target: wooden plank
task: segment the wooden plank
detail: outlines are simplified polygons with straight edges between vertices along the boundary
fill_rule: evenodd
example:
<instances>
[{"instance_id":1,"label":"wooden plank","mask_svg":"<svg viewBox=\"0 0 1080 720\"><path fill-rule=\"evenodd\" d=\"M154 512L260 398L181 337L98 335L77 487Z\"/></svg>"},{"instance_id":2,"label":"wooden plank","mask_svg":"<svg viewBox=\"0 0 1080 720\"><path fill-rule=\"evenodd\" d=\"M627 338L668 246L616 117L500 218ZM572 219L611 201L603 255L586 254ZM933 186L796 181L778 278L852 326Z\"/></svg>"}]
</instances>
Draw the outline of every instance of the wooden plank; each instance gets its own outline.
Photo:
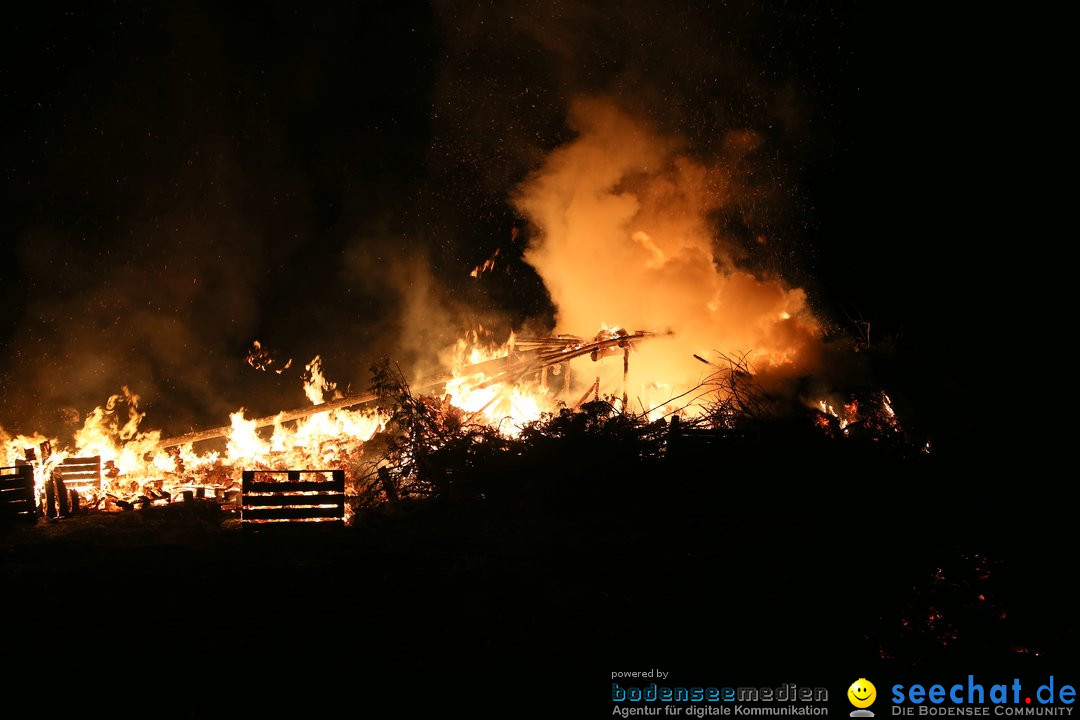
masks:
<instances>
[{"instance_id":1,"label":"wooden plank","mask_svg":"<svg viewBox=\"0 0 1080 720\"><path fill-rule=\"evenodd\" d=\"M101 466L100 462L97 460L86 462L79 462L65 461L60 464L60 468L66 471L78 470L79 471L90 471L95 472L99 470Z\"/></svg>"},{"instance_id":2,"label":"wooden plank","mask_svg":"<svg viewBox=\"0 0 1080 720\"><path fill-rule=\"evenodd\" d=\"M310 481L319 479L315 476L331 477L344 476L344 470L322 469L308 469L306 470L276 470L244 471L243 475L254 481L273 481L277 482L294 481Z\"/></svg>"},{"instance_id":3,"label":"wooden plank","mask_svg":"<svg viewBox=\"0 0 1080 720\"><path fill-rule=\"evenodd\" d=\"M255 492L264 492L277 493L281 492L314 491L344 492L344 479L320 482L245 482L243 489L244 494Z\"/></svg>"},{"instance_id":4,"label":"wooden plank","mask_svg":"<svg viewBox=\"0 0 1080 720\"><path fill-rule=\"evenodd\" d=\"M270 508L242 509L242 521L263 520L298 520L310 518L344 518L344 508L343 503L341 506L329 508Z\"/></svg>"},{"instance_id":5,"label":"wooden plank","mask_svg":"<svg viewBox=\"0 0 1080 720\"><path fill-rule=\"evenodd\" d=\"M8 491L18 489L32 489L34 485L32 476L28 478L21 478L16 481L6 481L2 484L0 484L0 491Z\"/></svg>"},{"instance_id":6,"label":"wooden plank","mask_svg":"<svg viewBox=\"0 0 1080 720\"><path fill-rule=\"evenodd\" d=\"M0 503L8 503L30 501L34 501L34 494L32 491L25 489L19 489L15 490L10 490L0 493Z\"/></svg>"},{"instance_id":7,"label":"wooden plank","mask_svg":"<svg viewBox=\"0 0 1080 720\"><path fill-rule=\"evenodd\" d=\"M88 465L93 464L100 465L101 460L100 456L78 457L70 457L63 460L61 465Z\"/></svg>"},{"instance_id":8,"label":"wooden plank","mask_svg":"<svg viewBox=\"0 0 1080 720\"><path fill-rule=\"evenodd\" d=\"M260 480L266 477L283 476L287 477L286 481L291 478L294 482L297 476L304 476L309 477L319 475L326 476L330 476L335 479L339 478L344 479L344 470L336 469L317 469L291 470L247 470L242 472L243 479L251 481ZM256 476L262 476L262 478L256 478Z\"/></svg>"},{"instance_id":9,"label":"wooden plank","mask_svg":"<svg viewBox=\"0 0 1080 720\"><path fill-rule=\"evenodd\" d=\"M286 521L250 521L241 523L241 530L245 532L260 533L281 533L282 535L309 532L324 532L332 529L345 527L343 519L338 518L334 519Z\"/></svg>"},{"instance_id":10,"label":"wooden plank","mask_svg":"<svg viewBox=\"0 0 1080 720\"><path fill-rule=\"evenodd\" d=\"M340 493L324 494L282 495L278 494L270 495L251 495L243 497L242 506L277 506L310 505L341 504L345 502L345 495Z\"/></svg>"},{"instance_id":11,"label":"wooden plank","mask_svg":"<svg viewBox=\"0 0 1080 720\"><path fill-rule=\"evenodd\" d=\"M1 470L11 470L15 472L5 472L0 478L5 481L20 481L32 486L34 481L33 468L27 464L13 468L4 468Z\"/></svg>"},{"instance_id":12,"label":"wooden plank","mask_svg":"<svg viewBox=\"0 0 1080 720\"><path fill-rule=\"evenodd\" d=\"M268 496L260 497L255 502L245 501L241 503L241 508L245 511L249 509L261 509L277 507L299 507L334 506L343 507L346 499L344 495L333 495L319 496L315 499L301 496L285 496L296 500L291 502L283 502L281 497Z\"/></svg>"},{"instance_id":13,"label":"wooden plank","mask_svg":"<svg viewBox=\"0 0 1080 720\"><path fill-rule=\"evenodd\" d=\"M67 480L73 480L83 482L100 482L101 478L101 471L97 468L86 469L65 467L61 466L59 469L61 475Z\"/></svg>"},{"instance_id":14,"label":"wooden plank","mask_svg":"<svg viewBox=\"0 0 1080 720\"><path fill-rule=\"evenodd\" d=\"M65 517L70 514L70 497L61 473L54 473L53 478L53 482L55 486L55 492L57 503L57 509L60 516Z\"/></svg>"},{"instance_id":15,"label":"wooden plank","mask_svg":"<svg viewBox=\"0 0 1080 720\"><path fill-rule=\"evenodd\" d=\"M92 477L96 478L100 477L100 473L97 468L85 469L66 467L59 468L65 477Z\"/></svg>"},{"instance_id":16,"label":"wooden plank","mask_svg":"<svg viewBox=\"0 0 1080 720\"><path fill-rule=\"evenodd\" d=\"M45 517L51 519L56 517L55 486L53 482L47 481L45 484L46 497L45 512Z\"/></svg>"}]
</instances>

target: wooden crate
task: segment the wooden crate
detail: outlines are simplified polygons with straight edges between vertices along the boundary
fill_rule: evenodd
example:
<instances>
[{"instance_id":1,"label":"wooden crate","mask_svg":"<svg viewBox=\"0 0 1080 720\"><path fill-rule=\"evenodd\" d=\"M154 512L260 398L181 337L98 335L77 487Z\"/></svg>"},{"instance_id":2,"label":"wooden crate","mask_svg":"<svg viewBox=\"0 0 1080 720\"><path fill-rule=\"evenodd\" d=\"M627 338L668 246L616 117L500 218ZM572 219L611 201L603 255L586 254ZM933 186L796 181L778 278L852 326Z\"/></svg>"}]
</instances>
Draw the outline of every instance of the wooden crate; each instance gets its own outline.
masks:
<instances>
[{"instance_id":1,"label":"wooden crate","mask_svg":"<svg viewBox=\"0 0 1080 720\"><path fill-rule=\"evenodd\" d=\"M34 476L32 468L29 464L12 467L6 467L0 468L0 523L17 521L30 522L35 522L38 516L38 505L34 490Z\"/></svg>"},{"instance_id":2,"label":"wooden crate","mask_svg":"<svg viewBox=\"0 0 1080 720\"><path fill-rule=\"evenodd\" d=\"M241 520L244 527L287 524L316 523L344 524L345 508L345 479L343 470L290 470L286 471L244 471L242 475ZM302 475L312 479L303 480Z\"/></svg>"}]
</instances>

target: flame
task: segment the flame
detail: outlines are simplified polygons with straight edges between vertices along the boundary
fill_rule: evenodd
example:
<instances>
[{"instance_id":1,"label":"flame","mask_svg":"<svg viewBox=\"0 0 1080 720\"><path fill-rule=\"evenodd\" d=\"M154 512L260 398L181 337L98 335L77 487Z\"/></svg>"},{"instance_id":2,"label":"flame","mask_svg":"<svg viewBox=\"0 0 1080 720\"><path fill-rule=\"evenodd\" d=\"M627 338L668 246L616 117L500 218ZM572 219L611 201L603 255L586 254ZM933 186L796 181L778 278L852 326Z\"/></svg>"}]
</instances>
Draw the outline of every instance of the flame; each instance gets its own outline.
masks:
<instances>
[{"instance_id":1,"label":"flame","mask_svg":"<svg viewBox=\"0 0 1080 720\"><path fill-rule=\"evenodd\" d=\"M819 399L813 406L819 413L815 420L816 424L827 431L831 430L834 422L846 437L850 434L850 428L857 423L862 424L878 435L903 432L899 418L893 406L891 397L882 390L876 397L870 397L866 406L861 406L858 399L853 398L846 401L831 399ZM924 448L924 452L928 452L929 442Z\"/></svg>"},{"instance_id":2,"label":"flame","mask_svg":"<svg viewBox=\"0 0 1080 720\"><path fill-rule=\"evenodd\" d=\"M454 377L445 385L450 404L464 412L466 421L491 425L512 436L517 435L526 424L540 419L544 412L551 412L556 408L554 398L543 385L532 384L500 383L480 388L496 375L482 372L469 372L468 367L490 360L509 358L516 345L516 336L512 333L505 344L495 347L485 347L479 343L479 334L474 331L458 341L453 349L452 365Z\"/></svg>"},{"instance_id":3,"label":"flame","mask_svg":"<svg viewBox=\"0 0 1080 720\"><path fill-rule=\"evenodd\" d=\"M177 448L160 448L161 431L145 431L139 428L146 415L139 407L139 396L126 387L89 412L68 446L45 455L41 446L61 447L59 440L38 434L9 437L0 429L5 464L11 466L28 461L34 469L36 493L44 498L45 483L67 458L100 457L101 487L78 487L85 504L116 511L140 499L157 504L180 500L184 490L208 490L211 497L223 495L225 490L238 488L242 469L285 470L299 468L339 468L363 456L363 445L381 428L383 421L374 411L339 409L318 413L293 423L276 422L269 437L260 433L242 408L231 414L224 453L216 450L196 450L191 444ZM312 404L321 404L326 394L335 392L336 385L325 377L319 356L308 363L304 389Z\"/></svg>"},{"instance_id":4,"label":"flame","mask_svg":"<svg viewBox=\"0 0 1080 720\"><path fill-rule=\"evenodd\" d=\"M828 428L830 424L825 416L828 416L836 419L839 429L847 434L849 426L854 422L858 421L858 402L854 400L846 403L838 403L840 409L830 401L823 399L818 401L817 407L822 414L818 424L823 427Z\"/></svg>"},{"instance_id":5,"label":"flame","mask_svg":"<svg viewBox=\"0 0 1080 720\"><path fill-rule=\"evenodd\" d=\"M250 366L258 370L272 370L277 374L281 374L291 367L293 361L291 357L281 367L275 368L271 367L277 363L276 355L263 347L260 341L256 339L253 343L252 349L247 354L246 361Z\"/></svg>"},{"instance_id":6,"label":"flame","mask_svg":"<svg viewBox=\"0 0 1080 720\"><path fill-rule=\"evenodd\" d=\"M323 372L321 356L316 356L306 367L307 377L304 383L304 393L313 405L323 404L327 392L334 393L337 385L327 380ZM335 392L335 397L339 396Z\"/></svg>"},{"instance_id":7,"label":"flame","mask_svg":"<svg viewBox=\"0 0 1080 720\"><path fill-rule=\"evenodd\" d=\"M500 248L496 248L493 254L489 258L479 265L473 268L470 274L471 277L478 278L483 274L493 269L500 254Z\"/></svg>"}]
</instances>

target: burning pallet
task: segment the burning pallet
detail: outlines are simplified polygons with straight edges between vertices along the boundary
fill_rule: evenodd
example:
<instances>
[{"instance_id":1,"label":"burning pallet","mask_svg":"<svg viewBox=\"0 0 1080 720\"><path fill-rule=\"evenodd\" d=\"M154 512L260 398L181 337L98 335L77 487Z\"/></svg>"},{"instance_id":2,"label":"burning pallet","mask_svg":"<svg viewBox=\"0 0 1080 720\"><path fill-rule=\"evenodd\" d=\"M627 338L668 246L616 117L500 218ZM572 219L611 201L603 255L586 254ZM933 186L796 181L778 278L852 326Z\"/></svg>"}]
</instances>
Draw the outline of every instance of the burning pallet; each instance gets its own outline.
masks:
<instances>
[{"instance_id":1,"label":"burning pallet","mask_svg":"<svg viewBox=\"0 0 1080 720\"><path fill-rule=\"evenodd\" d=\"M34 479L33 468L28 464L0 468L0 524L12 521L33 522L37 520L37 506L34 488Z\"/></svg>"},{"instance_id":2,"label":"burning pallet","mask_svg":"<svg viewBox=\"0 0 1080 720\"><path fill-rule=\"evenodd\" d=\"M95 494L102 490L102 469L100 456L78 458L70 457L63 460L58 469L67 490L82 491L92 490Z\"/></svg>"},{"instance_id":3,"label":"burning pallet","mask_svg":"<svg viewBox=\"0 0 1080 720\"><path fill-rule=\"evenodd\" d=\"M290 524L323 523L344 524L345 510L345 479L343 470L290 470L286 471L243 471L242 478L241 516L242 527L249 528L275 523ZM263 479L286 474L286 480ZM316 476L311 480L301 480L301 475Z\"/></svg>"},{"instance_id":4,"label":"burning pallet","mask_svg":"<svg viewBox=\"0 0 1080 720\"><path fill-rule=\"evenodd\" d=\"M46 488L48 512L50 517L55 515L62 517L79 512L84 497L90 494L97 495L102 491L102 472L100 455L91 457L73 457L65 458L58 467Z\"/></svg>"}]
</instances>

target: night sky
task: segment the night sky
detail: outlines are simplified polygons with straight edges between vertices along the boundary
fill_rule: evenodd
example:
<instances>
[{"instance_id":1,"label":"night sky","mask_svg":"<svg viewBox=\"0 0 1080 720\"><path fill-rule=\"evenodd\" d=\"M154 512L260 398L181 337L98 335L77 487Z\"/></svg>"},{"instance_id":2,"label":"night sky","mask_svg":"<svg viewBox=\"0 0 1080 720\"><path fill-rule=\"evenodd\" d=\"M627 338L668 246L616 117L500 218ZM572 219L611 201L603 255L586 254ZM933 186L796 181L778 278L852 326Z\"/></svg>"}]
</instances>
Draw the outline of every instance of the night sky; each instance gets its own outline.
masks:
<instances>
[{"instance_id":1,"label":"night sky","mask_svg":"<svg viewBox=\"0 0 1080 720\"><path fill-rule=\"evenodd\" d=\"M961 437L978 384L964 365L985 340L984 300L998 280L984 270L983 233L1011 232L994 195L972 202L960 188L993 186L1002 143L983 144L984 118L1002 99L1001 56L956 49L969 32L966 18L932 17L907 5L892 15L857 3L523 2L494 3L265 3L254 9L195 2L177 6L32 4L7 17L0 44L2 195L0 285L0 424L9 431L62 430L75 410L84 413L126 384L142 396L148 425L174 432L221 423L239 405L259 414L304 404L297 370L317 353L343 388L363 389L371 361L386 353L418 372L432 365L436 351L478 321L498 331L549 322L552 311L540 280L509 242L513 230L529 231L508 200L515 186L553 149L573 136L565 121L570 99L583 93L609 96L665 133L682 135L695 156L710 159L725 131L747 127L766 140L749 172L755 191L739 211L716 219L718 231L746 245L745 266L808 288L815 308L842 334L871 321L873 340L899 346L897 368L911 405L935 429ZM295 365L283 376L253 371L243 360L255 338ZM512 260L479 282L467 275L499 246ZM425 307L440 311L426 335L402 329ZM753 247L759 233L773 240L765 251Z\"/></svg>"}]
</instances>

